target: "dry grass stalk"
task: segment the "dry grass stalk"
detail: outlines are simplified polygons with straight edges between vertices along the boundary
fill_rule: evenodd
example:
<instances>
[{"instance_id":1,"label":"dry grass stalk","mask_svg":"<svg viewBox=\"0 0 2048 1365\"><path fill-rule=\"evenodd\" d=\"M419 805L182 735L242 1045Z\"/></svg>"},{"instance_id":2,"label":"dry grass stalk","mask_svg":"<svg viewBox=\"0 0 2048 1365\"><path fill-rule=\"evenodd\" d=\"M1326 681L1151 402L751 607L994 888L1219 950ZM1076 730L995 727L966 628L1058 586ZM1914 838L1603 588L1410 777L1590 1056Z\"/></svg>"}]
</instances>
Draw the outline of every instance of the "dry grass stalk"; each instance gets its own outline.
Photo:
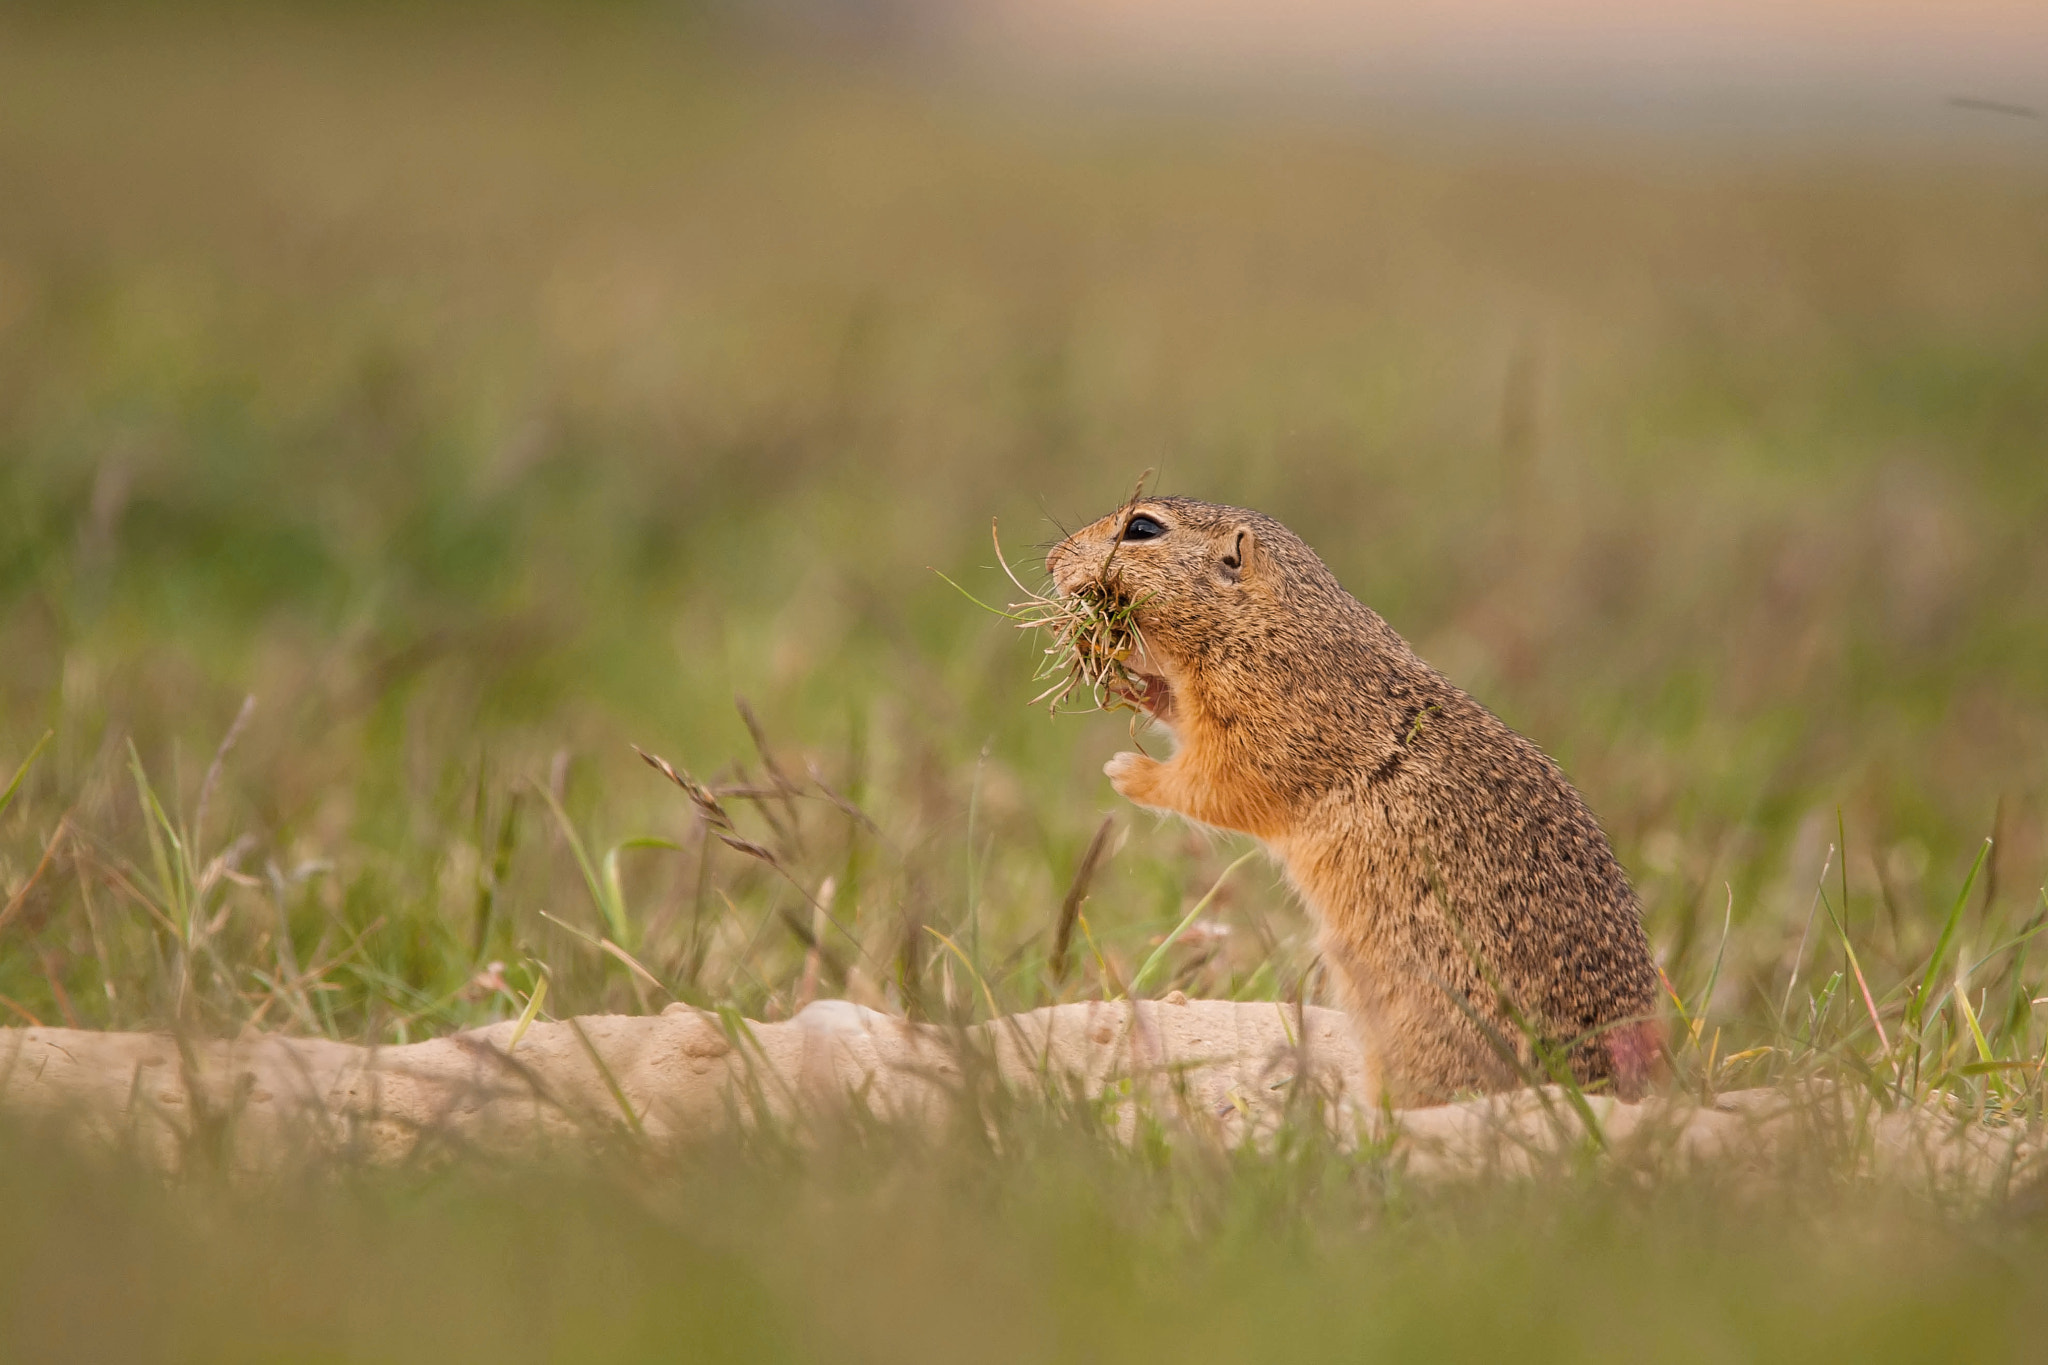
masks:
<instances>
[{"instance_id":1,"label":"dry grass stalk","mask_svg":"<svg viewBox=\"0 0 2048 1365\"><path fill-rule=\"evenodd\" d=\"M686 793L705 824L720 841L737 851L760 860L781 870L779 861L771 850L760 844L741 837L716 792L677 769L663 758L634 746L634 750L649 765Z\"/></svg>"},{"instance_id":2,"label":"dry grass stalk","mask_svg":"<svg viewBox=\"0 0 2048 1365\"><path fill-rule=\"evenodd\" d=\"M1063 980L1066 973L1072 932L1099 865L1108 846L1114 827L1114 816L1106 816L1099 825L1078 866L1061 908L1050 963L1051 976L1055 982Z\"/></svg>"},{"instance_id":3,"label":"dry grass stalk","mask_svg":"<svg viewBox=\"0 0 2048 1365\"><path fill-rule=\"evenodd\" d=\"M785 829L770 810L771 802L784 802L794 825L794 796L810 795L773 765L757 722L742 701L741 709L776 783L772 788L760 789L748 785L709 787L657 755L633 745L642 760L687 794L705 828L723 844L761 862L797 890L814 912L815 925L808 928L800 918L784 917L807 950L823 952L823 965L843 979L847 969L831 951L821 946L825 926L838 930L862 953L866 953L858 935L832 913L831 906L837 882L829 876L814 893L777 850L741 836L721 798L748 799L786 845L795 843L794 829ZM857 821L873 828L873 821L844 798L828 791L825 799Z\"/></svg>"},{"instance_id":4,"label":"dry grass stalk","mask_svg":"<svg viewBox=\"0 0 2048 1365\"><path fill-rule=\"evenodd\" d=\"M816 895L812 921L807 934L800 934L806 947L803 971L792 1007L793 1013L816 999L822 972L829 954L823 943L828 916L827 910L836 896L836 879L829 876L824 879ZM834 961L833 968L843 976L843 969ZM794 923L800 928L800 920Z\"/></svg>"}]
</instances>

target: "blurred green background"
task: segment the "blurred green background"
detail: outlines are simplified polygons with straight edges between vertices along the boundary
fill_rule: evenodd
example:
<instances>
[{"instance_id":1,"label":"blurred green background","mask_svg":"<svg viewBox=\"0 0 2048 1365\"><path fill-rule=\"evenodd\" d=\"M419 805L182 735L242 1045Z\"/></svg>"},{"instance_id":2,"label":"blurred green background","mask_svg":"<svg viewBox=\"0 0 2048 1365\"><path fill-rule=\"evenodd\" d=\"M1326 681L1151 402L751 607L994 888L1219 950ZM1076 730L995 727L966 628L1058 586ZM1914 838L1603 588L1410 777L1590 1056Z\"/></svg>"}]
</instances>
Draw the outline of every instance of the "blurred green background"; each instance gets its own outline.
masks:
<instances>
[{"instance_id":1,"label":"blurred green background","mask_svg":"<svg viewBox=\"0 0 2048 1365\"><path fill-rule=\"evenodd\" d=\"M0 784L34 755L0 819L0 1011L9 1023L283 1029L390 1043L517 1012L547 976L546 1013L658 1009L667 995L780 1018L814 989L928 1017L1113 993L1237 850L1118 805L1099 774L1127 720L1030 709L1035 647L940 580L1004 601L989 526L1027 575L1058 528L1100 515L1149 467L1159 489L1259 507L1289 523L1435 664L1560 758L1616 841L1673 984L1729 1043L1782 1044L1793 968L1833 972L1808 929L1824 864L1885 1010L1896 1010L1986 838L1994 845L1961 910L1959 961L2039 925L2048 815L2048 135L1927 136L1727 137L979 81L899 47L773 40L721 10L217 6L0 11ZM2025 1215L1958 1228L1930 1209L1833 1205L1744 1207L1709 1189L1433 1200L1337 1158L1152 1165L1046 1140L921 1192L894 1171L693 1166L657 1189L386 1188L268 1209L105 1179L27 1141L9 1148L11 1347L50 1360L44 1314L89 1322L95 1274L116 1274L168 1334L122 1348L161 1359L376 1359L394 1330L422 1355L629 1358L731 1323L739 1359L854 1321L855 1358L925 1358L978 1339L990 1358L1250 1351L1296 1332L1307 1351L1512 1343L1567 1358L1683 1341L1691 1359L1752 1358L1756 1340L1930 1349L1957 1330L1987 1353L2027 1339L2040 1248ZM1309 926L1270 871L1235 879L1170 965L1189 994L1319 998ZM1062 978L1046 964L1058 905L1103 817L1117 821L1086 907L1094 951ZM714 784L774 866L720 844L633 744ZM2023 949L1979 1008L2001 1056L2040 1050ZM448 1267L471 1334L403 1336L434 1269L361 1278L383 1261ZM1356 1321L1326 1316L1377 1266Z\"/></svg>"},{"instance_id":2,"label":"blurred green background","mask_svg":"<svg viewBox=\"0 0 2048 1365\"><path fill-rule=\"evenodd\" d=\"M1919 952L1980 840L1997 834L1986 913L2027 911L2042 881L2048 805L2048 147L1690 140L989 89L827 49L742 41L720 19L669 11L227 10L14 15L0 54L0 766L56 731L0 834L0 887L25 885L61 816L75 833L6 930L0 992L40 1019L130 1025L167 1017L146 918L116 886L95 932L84 897L146 848L127 742L181 820L245 694L257 699L191 851L201 867L227 846L258 888L216 880L225 932L253 953L278 902L328 948L382 918L362 950L400 985L335 982L349 1032L447 998L485 960L553 960L570 1005L625 1007L631 980L537 917L594 913L541 789L560 795L596 856L628 835L690 840L690 808L627 748L636 743L707 779L759 760L732 699L744 694L791 772L806 758L872 809L888 848L822 830L804 850L803 880L837 874L845 927L999 925L1006 946L1042 931L1111 795L1097 773L1125 726L1027 710L1033 649L929 571L998 599L990 519L1017 560L1116 501L1148 466L1163 489L1258 506L1287 521L1433 662L1559 756L1614 836L1675 979L1731 913L1745 927L1725 990L1768 975L1795 938L1842 815L1853 909L1879 959ZM619 858L636 915L703 920L706 879L744 913L687 989L772 1011L802 944L754 923L796 893L762 867L648 850ZM1166 924L1221 864L1204 841L1131 812L1090 918L1113 941ZM1300 966L1303 928L1281 889L1235 895L1239 942L1196 986L1234 990L1269 953ZM252 986L228 965L210 1018L232 1023ZM680 939L657 931L663 976L682 974Z\"/></svg>"}]
</instances>

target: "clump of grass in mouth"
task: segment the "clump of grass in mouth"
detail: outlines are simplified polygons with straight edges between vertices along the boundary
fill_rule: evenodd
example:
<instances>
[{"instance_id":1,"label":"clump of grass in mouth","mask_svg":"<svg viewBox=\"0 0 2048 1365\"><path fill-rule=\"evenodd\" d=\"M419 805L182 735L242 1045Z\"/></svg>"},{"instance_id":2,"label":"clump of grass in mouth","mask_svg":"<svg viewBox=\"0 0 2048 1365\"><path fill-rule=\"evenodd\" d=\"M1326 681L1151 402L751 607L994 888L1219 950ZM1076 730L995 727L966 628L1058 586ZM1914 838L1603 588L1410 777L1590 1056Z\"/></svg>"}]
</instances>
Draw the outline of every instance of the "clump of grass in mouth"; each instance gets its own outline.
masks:
<instances>
[{"instance_id":1,"label":"clump of grass in mouth","mask_svg":"<svg viewBox=\"0 0 2048 1365\"><path fill-rule=\"evenodd\" d=\"M1145 647L1137 616L1150 594L1135 597L1125 591L1111 569L1113 550L1098 573L1070 594L1035 593L1019 581L1003 559L1004 571L1025 599L1011 604L1008 614L1022 631L1044 631L1049 639L1034 680L1051 682L1031 703L1047 702L1051 714L1066 709L1088 710L1142 709L1138 701L1148 684L1127 666L1131 656ZM1088 700L1088 706L1070 705L1078 694ZM995 545L1000 561L1002 554L999 539Z\"/></svg>"},{"instance_id":2,"label":"clump of grass in mouth","mask_svg":"<svg viewBox=\"0 0 2048 1365\"><path fill-rule=\"evenodd\" d=\"M1113 569L1114 549L1094 576L1071 593L1043 593L1026 586L1010 568L992 522L992 539L1003 571L1023 597L1002 610L981 602L944 575L939 575L979 606L1015 623L1021 631L1044 631L1049 639L1033 681L1050 683L1030 704L1047 703L1049 712L1126 709L1141 713L1148 682L1129 667L1129 658L1145 649L1137 615L1151 595L1134 596L1125 590Z\"/></svg>"}]
</instances>

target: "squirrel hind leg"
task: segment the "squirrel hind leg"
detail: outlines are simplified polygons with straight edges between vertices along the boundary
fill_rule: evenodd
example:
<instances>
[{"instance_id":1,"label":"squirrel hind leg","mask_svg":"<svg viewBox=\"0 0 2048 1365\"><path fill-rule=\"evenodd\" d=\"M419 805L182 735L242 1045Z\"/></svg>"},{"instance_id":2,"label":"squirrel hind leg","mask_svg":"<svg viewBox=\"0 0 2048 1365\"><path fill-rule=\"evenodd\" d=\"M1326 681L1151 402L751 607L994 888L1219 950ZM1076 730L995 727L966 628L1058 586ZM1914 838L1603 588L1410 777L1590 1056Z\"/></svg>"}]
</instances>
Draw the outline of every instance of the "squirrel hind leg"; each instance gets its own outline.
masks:
<instances>
[{"instance_id":1,"label":"squirrel hind leg","mask_svg":"<svg viewBox=\"0 0 2048 1365\"><path fill-rule=\"evenodd\" d=\"M1641 1020L1614 1028L1606 1033L1602 1041L1616 1097L1629 1103L1643 1098L1655 1080L1664 1074L1668 1058L1664 1030L1655 1020Z\"/></svg>"}]
</instances>

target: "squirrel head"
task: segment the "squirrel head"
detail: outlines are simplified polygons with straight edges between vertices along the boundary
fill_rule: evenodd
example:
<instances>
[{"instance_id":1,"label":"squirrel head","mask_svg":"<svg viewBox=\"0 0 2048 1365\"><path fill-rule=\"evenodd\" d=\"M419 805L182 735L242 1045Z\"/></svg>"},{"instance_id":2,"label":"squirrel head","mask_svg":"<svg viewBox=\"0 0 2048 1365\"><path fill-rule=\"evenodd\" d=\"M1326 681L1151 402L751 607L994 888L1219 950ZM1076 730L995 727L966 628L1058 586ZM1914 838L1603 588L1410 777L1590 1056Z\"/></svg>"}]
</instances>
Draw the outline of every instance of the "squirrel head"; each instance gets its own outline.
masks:
<instances>
[{"instance_id":1,"label":"squirrel head","mask_svg":"<svg viewBox=\"0 0 2048 1365\"><path fill-rule=\"evenodd\" d=\"M1057 591L1066 596L1094 593L1121 604L1135 604L1135 621L1142 644L1125 663L1140 688L1127 698L1172 727L1189 704L1221 683L1235 693L1251 680L1218 676L1256 671L1253 659L1267 654L1279 622L1297 617L1306 603L1344 597L1331 575L1308 547L1276 520L1254 511L1175 497L1140 498L1071 534L1052 549L1045 564Z\"/></svg>"},{"instance_id":2,"label":"squirrel head","mask_svg":"<svg viewBox=\"0 0 2048 1365\"><path fill-rule=\"evenodd\" d=\"M1258 513L1188 499L1162 497L1135 501L1069 535L1049 552L1045 565L1058 591L1067 596L1094 586L1116 590L1134 600L1142 597L1161 602L1207 596L1220 607L1226 598L1243 596L1247 583L1257 577L1260 521L1277 526Z\"/></svg>"}]
</instances>

